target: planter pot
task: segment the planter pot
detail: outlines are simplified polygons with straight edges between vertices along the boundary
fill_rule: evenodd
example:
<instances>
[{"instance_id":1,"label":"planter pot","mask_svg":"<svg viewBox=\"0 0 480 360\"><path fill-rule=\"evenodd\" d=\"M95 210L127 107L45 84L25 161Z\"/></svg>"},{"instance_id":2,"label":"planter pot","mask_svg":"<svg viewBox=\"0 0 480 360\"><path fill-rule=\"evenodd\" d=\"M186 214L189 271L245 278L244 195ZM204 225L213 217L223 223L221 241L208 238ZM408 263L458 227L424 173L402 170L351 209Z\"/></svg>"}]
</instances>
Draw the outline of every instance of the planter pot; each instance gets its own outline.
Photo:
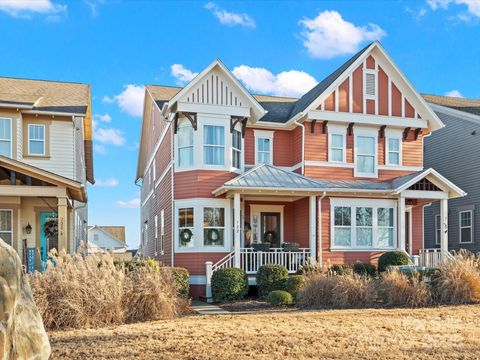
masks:
<instances>
[{"instance_id":1,"label":"planter pot","mask_svg":"<svg viewBox=\"0 0 480 360\"><path fill-rule=\"evenodd\" d=\"M263 252L271 250L270 249L270 244L268 243L263 243L261 244L252 244L252 249L253 247L254 251L263 251Z\"/></svg>"},{"instance_id":2,"label":"planter pot","mask_svg":"<svg viewBox=\"0 0 480 360\"><path fill-rule=\"evenodd\" d=\"M301 246L297 243L284 243L282 246L283 250L287 252L295 252L299 251L300 247Z\"/></svg>"}]
</instances>

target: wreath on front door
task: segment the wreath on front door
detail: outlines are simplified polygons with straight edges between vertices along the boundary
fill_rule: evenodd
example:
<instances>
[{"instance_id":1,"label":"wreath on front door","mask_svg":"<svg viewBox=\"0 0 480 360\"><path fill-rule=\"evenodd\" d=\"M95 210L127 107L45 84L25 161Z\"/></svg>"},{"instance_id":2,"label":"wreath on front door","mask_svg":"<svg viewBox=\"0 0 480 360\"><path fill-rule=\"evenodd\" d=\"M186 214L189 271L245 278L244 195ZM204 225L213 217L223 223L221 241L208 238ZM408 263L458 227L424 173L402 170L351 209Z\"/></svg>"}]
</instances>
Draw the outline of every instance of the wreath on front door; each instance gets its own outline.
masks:
<instances>
[{"instance_id":1,"label":"wreath on front door","mask_svg":"<svg viewBox=\"0 0 480 360\"><path fill-rule=\"evenodd\" d=\"M189 228L181 230L180 235L180 239L182 244L184 245L188 244L191 240L193 235L193 233Z\"/></svg>"}]
</instances>

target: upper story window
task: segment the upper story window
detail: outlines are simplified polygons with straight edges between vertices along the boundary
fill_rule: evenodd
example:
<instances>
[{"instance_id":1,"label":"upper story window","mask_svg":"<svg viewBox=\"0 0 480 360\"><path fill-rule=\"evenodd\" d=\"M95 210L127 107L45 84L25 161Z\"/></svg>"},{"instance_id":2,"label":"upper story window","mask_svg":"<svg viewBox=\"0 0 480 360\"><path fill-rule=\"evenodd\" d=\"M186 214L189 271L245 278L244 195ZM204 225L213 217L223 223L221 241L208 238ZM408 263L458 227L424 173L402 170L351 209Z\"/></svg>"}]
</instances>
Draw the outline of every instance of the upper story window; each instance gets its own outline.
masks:
<instances>
[{"instance_id":1,"label":"upper story window","mask_svg":"<svg viewBox=\"0 0 480 360\"><path fill-rule=\"evenodd\" d=\"M232 167L239 169L241 168L241 159L242 139L242 135L240 131L236 130L234 130L232 134Z\"/></svg>"},{"instance_id":2,"label":"upper story window","mask_svg":"<svg viewBox=\"0 0 480 360\"><path fill-rule=\"evenodd\" d=\"M224 126L208 125L204 125L204 165L225 165L225 130Z\"/></svg>"},{"instance_id":3,"label":"upper story window","mask_svg":"<svg viewBox=\"0 0 480 360\"><path fill-rule=\"evenodd\" d=\"M0 118L0 155L6 156L8 157L12 157L12 119L8 118Z\"/></svg>"},{"instance_id":4,"label":"upper story window","mask_svg":"<svg viewBox=\"0 0 480 360\"><path fill-rule=\"evenodd\" d=\"M368 132L361 132L355 136L355 176L362 177L377 177L377 132L375 129L375 134L369 135Z\"/></svg>"},{"instance_id":5,"label":"upper story window","mask_svg":"<svg viewBox=\"0 0 480 360\"><path fill-rule=\"evenodd\" d=\"M28 155L39 156L45 156L45 125L41 124L28 124Z\"/></svg>"},{"instance_id":6,"label":"upper story window","mask_svg":"<svg viewBox=\"0 0 480 360\"><path fill-rule=\"evenodd\" d=\"M273 164L273 151L272 153L273 145L273 131L269 131L255 130L255 164Z\"/></svg>"},{"instance_id":7,"label":"upper story window","mask_svg":"<svg viewBox=\"0 0 480 360\"><path fill-rule=\"evenodd\" d=\"M459 215L460 238L459 243L472 243L473 241L473 212L472 210L468 210L466 211L461 211L460 210Z\"/></svg>"},{"instance_id":8,"label":"upper story window","mask_svg":"<svg viewBox=\"0 0 480 360\"><path fill-rule=\"evenodd\" d=\"M342 126L330 125L328 128L328 161L333 162L346 162L346 127Z\"/></svg>"},{"instance_id":9,"label":"upper story window","mask_svg":"<svg viewBox=\"0 0 480 360\"><path fill-rule=\"evenodd\" d=\"M189 121L182 121L179 126L177 133L178 145L178 167L183 168L192 167L194 159L193 155L194 151L194 140L193 127Z\"/></svg>"},{"instance_id":10,"label":"upper story window","mask_svg":"<svg viewBox=\"0 0 480 360\"><path fill-rule=\"evenodd\" d=\"M385 147L386 147L385 160L387 165L401 165L402 159L401 153L402 139L402 135L401 130L388 130L387 128L386 132Z\"/></svg>"}]
</instances>

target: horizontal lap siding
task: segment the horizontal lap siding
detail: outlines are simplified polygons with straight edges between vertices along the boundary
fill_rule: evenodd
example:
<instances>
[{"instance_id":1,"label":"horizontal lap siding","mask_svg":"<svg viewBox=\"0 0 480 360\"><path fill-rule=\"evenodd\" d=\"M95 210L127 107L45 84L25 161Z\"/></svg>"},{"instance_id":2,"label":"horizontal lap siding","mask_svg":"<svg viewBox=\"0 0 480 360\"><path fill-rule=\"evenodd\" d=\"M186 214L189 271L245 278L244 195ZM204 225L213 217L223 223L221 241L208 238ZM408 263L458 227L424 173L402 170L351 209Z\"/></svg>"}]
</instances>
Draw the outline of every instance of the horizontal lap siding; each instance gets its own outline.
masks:
<instances>
[{"instance_id":1,"label":"horizontal lap siding","mask_svg":"<svg viewBox=\"0 0 480 360\"><path fill-rule=\"evenodd\" d=\"M285 166L289 167L301 162L301 128L299 133L297 128L291 131L285 130L273 130L273 165L278 166ZM245 164L250 165L255 164L255 137L253 128L246 128L244 145L245 143Z\"/></svg>"},{"instance_id":2,"label":"horizontal lap siding","mask_svg":"<svg viewBox=\"0 0 480 360\"><path fill-rule=\"evenodd\" d=\"M175 199L204 198L214 198L212 191L224 184L227 181L239 175L238 174L224 171L204 170L192 170L194 171L178 172L174 174L175 184L174 189Z\"/></svg>"},{"instance_id":3,"label":"horizontal lap siding","mask_svg":"<svg viewBox=\"0 0 480 360\"><path fill-rule=\"evenodd\" d=\"M187 269L191 275L206 275L206 270L205 262L210 261L214 264L224 257L228 254L227 252L223 253L194 252L190 253L180 253L176 252L174 256L174 265L177 267L183 267Z\"/></svg>"},{"instance_id":4,"label":"horizontal lap siding","mask_svg":"<svg viewBox=\"0 0 480 360\"><path fill-rule=\"evenodd\" d=\"M303 142L302 128L298 126L292 131L292 141L293 145L292 158L293 165L297 164L302 162L302 140Z\"/></svg>"},{"instance_id":5,"label":"horizontal lap siding","mask_svg":"<svg viewBox=\"0 0 480 360\"><path fill-rule=\"evenodd\" d=\"M295 221L294 226L294 236L295 242L299 243L301 247L309 247L309 198L304 198L294 202Z\"/></svg>"},{"instance_id":6,"label":"horizontal lap siding","mask_svg":"<svg viewBox=\"0 0 480 360\"><path fill-rule=\"evenodd\" d=\"M405 166L419 166L419 167L423 166L423 135L419 133L417 140L415 140L415 130L410 130L407 137L402 143L402 164Z\"/></svg>"},{"instance_id":7,"label":"horizontal lap siding","mask_svg":"<svg viewBox=\"0 0 480 360\"><path fill-rule=\"evenodd\" d=\"M255 144L254 133L254 129L250 128L246 128L245 132L244 145L245 148L244 153L244 161L246 165L251 165L255 164Z\"/></svg>"},{"instance_id":8,"label":"horizontal lap siding","mask_svg":"<svg viewBox=\"0 0 480 360\"><path fill-rule=\"evenodd\" d=\"M162 264L171 265L172 261L172 221L173 223L172 214L172 195L171 191L172 177L172 169L170 169L156 190L156 194L153 211L158 217L158 237L157 242L158 256L156 257ZM160 214L162 209L164 212L164 255L160 254L161 231ZM151 225L155 225L153 221Z\"/></svg>"},{"instance_id":9,"label":"horizontal lap siding","mask_svg":"<svg viewBox=\"0 0 480 360\"><path fill-rule=\"evenodd\" d=\"M328 134L322 132L322 126L323 126L321 122L317 122L315 125L314 133L311 133L311 127L310 123L306 124L305 135L305 161L327 161L328 147Z\"/></svg>"},{"instance_id":10,"label":"horizontal lap siding","mask_svg":"<svg viewBox=\"0 0 480 360\"><path fill-rule=\"evenodd\" d=\"M312 178L327 180L361 180L364 178L353 177L354 172L354 168L341 168L325 166L305 166L305 175ZM409 174L412 171L388 170L378 170L378 179L366 178L363 180L376 180L385 181L390 180L397 177Z\"/></svg>"},{"instance_id":11,"label":"horizontal lap siding","mask_svg":"<svg viewBox=\"0 0 480 360\"><path fill-rule=\"evenodd\" d=\"M170 127L165 131L167 131L164 137L160 148L155 157L156 171L157 180L163 174L171 162L172 158L172 153L171 155L172 150L171 145L172 136L171 135L172 127Z\"/></svg>"}]
</instances>

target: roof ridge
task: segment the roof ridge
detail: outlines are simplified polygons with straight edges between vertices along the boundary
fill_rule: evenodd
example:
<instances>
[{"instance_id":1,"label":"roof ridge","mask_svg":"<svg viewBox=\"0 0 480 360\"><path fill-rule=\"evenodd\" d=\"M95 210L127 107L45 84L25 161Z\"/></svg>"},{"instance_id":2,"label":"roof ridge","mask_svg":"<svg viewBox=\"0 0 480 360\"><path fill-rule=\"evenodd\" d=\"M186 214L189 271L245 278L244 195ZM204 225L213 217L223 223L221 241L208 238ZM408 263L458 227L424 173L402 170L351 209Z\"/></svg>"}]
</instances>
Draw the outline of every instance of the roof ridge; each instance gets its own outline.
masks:
<instances>
[{"instance_id":1,"label":"roof ridge","mask_svg":"<svg viewBox=\"0 0 480 360\"><path fill-rule=\"evenodd\" d=\"M70 81L56 80L44 79L24 78L20 77L0 76L0 79L4 79L21 80L31 81L46 82L58 83L71 84L75 84L88 86L90 84L80 82Z\"/></svg>"}]
</instances>

